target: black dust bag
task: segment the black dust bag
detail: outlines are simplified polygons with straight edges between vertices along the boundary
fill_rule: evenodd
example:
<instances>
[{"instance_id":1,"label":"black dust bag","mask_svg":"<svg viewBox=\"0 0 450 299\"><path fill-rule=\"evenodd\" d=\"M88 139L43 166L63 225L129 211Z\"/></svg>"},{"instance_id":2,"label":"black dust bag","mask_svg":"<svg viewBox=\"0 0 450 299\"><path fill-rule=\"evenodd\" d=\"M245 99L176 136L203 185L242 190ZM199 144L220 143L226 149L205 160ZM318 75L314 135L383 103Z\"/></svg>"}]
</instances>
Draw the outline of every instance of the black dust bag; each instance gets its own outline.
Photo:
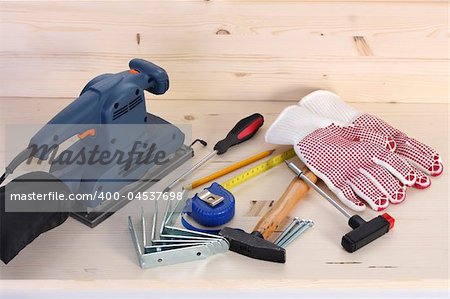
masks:
<instances>
[{"instance_id":1,"label":"black dust bag","mask_svg":"<svg viewBox=\"0 0 450 299\"><path fill-rule=\"evenodd\" d=\"M32 172L23 175L15 179L6 185L0 188L0 259L6 264L12 260L17 254L36 238L41 234L58 226L64 222L69 216L68 210L61 209L50 212L39 212L39 208L34 210L34 206L43 202L28 203L22 202L19 204L28 204L26 211L12 212L7 212L4 210L12 210L6 201L9 200L10 194L20 194L24 196L31 193L38 194L47 194L50 192L57 192L60 194L68 195L69 191L66 185L52 175L45 172ZM59 203L51 203L50 204L56 205ZM31 207L32 211L29 211Z\"/></svg>"}]
</instances>

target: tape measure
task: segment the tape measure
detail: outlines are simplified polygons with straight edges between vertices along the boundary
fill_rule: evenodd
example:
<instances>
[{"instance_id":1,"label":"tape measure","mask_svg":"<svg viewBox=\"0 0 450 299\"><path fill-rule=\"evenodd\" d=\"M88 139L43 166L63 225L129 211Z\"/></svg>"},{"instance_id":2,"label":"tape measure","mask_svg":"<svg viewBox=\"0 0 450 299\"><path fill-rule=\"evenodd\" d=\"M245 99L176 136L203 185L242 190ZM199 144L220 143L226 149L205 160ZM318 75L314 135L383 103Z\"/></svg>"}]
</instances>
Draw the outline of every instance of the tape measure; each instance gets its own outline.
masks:
<instances>
[{"instance_id":1,"label":"tape measure","mask_svg":"<svg viewBox=\"0 0 450 299\"><path fill-rule=\"evenodd\" d=\"M229 190L233 188L266 171L284 162L284 161L292 158L296 155L294 149L289 149L291 150L286 151L281 154L277 155L266 161L259 164L253 168L242 173L221 184L225 189Z\"/></svg>"},{"instance_id":2,"label":"tape measure","mask_svg":"<svg viewBox=\"0 0 450 299\"><path fill-rule=\"evenodd\" d=\"M189 210L185 210L182 216L182 224L189 229L211 233L216 233L216 230L207 230L192 225L184 215L188 215L197 222L202 225L208 227L216 227L228 222L234 217L235 205L234 197L229 190L267 171L289 159L295 157L295 151L290 149L244 172L228 180L221 184L215 183L198 193L192 198L188 202L186 206Z\"/></svg>"},{"instance_id":3,"label":"tape measure","mask_svg":"<svg viewBox=\"0 0 450 299\"><path fill-rule=\"evenodd\" d=\"M213 227L222 225L228 222L233 218L235 209L235 200L233 195L219 184L214 182L211 186L198 193L192 198L188 199L184 211L187 214L200 224L207 227Z\"/></svg>"}]
</instances>

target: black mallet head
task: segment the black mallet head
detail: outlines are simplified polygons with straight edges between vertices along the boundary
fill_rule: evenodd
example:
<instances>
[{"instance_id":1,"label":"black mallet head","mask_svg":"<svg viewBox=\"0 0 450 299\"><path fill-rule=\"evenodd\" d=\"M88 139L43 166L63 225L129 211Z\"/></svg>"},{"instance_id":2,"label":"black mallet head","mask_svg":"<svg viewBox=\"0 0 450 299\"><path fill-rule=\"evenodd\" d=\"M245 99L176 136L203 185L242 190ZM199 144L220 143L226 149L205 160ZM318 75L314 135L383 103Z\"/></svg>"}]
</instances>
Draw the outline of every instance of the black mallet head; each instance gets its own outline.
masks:
<instances>
[{"instance_id":1,"label":"black mallet head","mask_svg":"<svg viewBox=\"0 0 450 299\"><path fill-rule=\"evenodd\" d=\"M348 225L354 229L352 231L343 236L341 243L345 250L351 253L357 250L375 240L383 235L393 228L395 221L395 219L388 214L386 213L382 215L377 217L367 222L362 218L358 215L353 215L350 219L349 217Z\"/></svg>"},{"instance_id":2,"label":"black mallet head","mask_svg":"<svg viewBox=\"0 0 450 299\"><path fill-rule=\"evenodd\" d=\"M281 263L285 263L286 259L286 254L285 249L270 242L264 239L262 235L258 232L253 232L250 234L242 230L225 227L220 231L220 235L224 237L229 241L230 245L230 250L249 257L262 260L276 262Z\"/></svg>"}]
</instances>

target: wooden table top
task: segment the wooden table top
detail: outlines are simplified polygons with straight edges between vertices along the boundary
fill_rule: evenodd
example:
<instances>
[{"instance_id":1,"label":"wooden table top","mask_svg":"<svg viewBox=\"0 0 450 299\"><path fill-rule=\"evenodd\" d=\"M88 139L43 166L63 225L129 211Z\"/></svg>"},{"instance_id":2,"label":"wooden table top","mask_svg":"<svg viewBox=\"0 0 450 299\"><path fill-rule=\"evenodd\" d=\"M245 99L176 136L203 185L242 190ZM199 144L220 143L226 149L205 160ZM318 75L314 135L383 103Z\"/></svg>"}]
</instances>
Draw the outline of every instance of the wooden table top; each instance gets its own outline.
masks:
<instances>
[{"instance_id":1,"label":"wooden table top","mask_svg":"<svg viewBox=\"0 0 450 299\"><path fill-rule=\"evenodd\" d=\"M394 230L374 243L352 254L345 252L340 245L340 239L349 229L343 216L316 193L310 190L291 215L314 220L316 225L288 247L286 264L279 264L255 260L230 252L213 256L204 260L144 270L139 268L127 225L127 217L131 215L138 222L141 207L151 209L151 203L133 201L96 228L91 229L70 218L62 225L40 236L28 246L9 264L0 266L0 278L5 279L62 279L61 287L70 289L89 288L99 285L108 285L108 279L117 280L113 288L122 289L172 288L170 281L174 279L180 282L175 288L187 287L192 289L208 280L208 288L274 288L297 289L300 285L306 289L348 287L356 284L360 287L369 288L382 284L389 288L445 288L447 282L448 226L448 171L439 177L432 179L432 186L425 190L409 189L406 201L398 205L391 205L386 209L397 221ZM254 139L231 150L224 156L216 158L195 173L195 179L265 149L276 148L278 152L287 148L265 144L263 135L280 111L293 102L233 102L215 101L206 103L199 101L164 101L151 99L146 102L152 112L176 124L184 124L192 127L192 138L201 138L213 143L228 131L235 121L256 111L265 115L266 123ZM447 105L355 103L355 108L377 115L416 138L436 148L442 155L446 170L448 151ZM236 215L231 224L249 231L268 208L271 202L279 197L294 176L283 164L232 190L236 198ZM21 120L7 114L2 115L1 123L28 122L32 120L43 121L67 104L67 100L23 99ZM1 281L6 290L20 286L19 280ZM210 150L197 147L194 162ZM4 107L16 107L15 101L7 98L2 100ZM377 213L369 209L360 215L368 219L374 217ZM51 283L27 282L30 286L38 287L55 285ZM154 187L160 188L169 180L165 180ZM318 186L326 188L321 181Z\"/></svg>"}]
</instances>

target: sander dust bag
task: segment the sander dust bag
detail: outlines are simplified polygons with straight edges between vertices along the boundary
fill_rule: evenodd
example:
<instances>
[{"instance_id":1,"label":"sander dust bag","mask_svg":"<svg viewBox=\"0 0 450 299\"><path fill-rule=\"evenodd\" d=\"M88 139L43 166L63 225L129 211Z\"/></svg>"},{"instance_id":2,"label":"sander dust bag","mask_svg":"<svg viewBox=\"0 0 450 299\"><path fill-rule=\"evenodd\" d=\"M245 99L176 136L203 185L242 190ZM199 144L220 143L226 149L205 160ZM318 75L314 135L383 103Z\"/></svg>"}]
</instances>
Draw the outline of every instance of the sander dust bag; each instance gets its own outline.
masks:
<instances>
[{"instance_id":1,"label":"sander dust bag","mask_svg":"<svg viewBox=\"0 0 450 299\"><path fill-rule=\"evenodd\" d=\"M64 203L50 203L54 206L59 205L60 209L56 211L40 211L34 207L44 202L35 202L28 205L26 211L18 211L8 212L9 208L7 201L10 200L10 194L19 194L24 197L28 195L47 194L50 192L56 192L60 194L68 195L69 191L66 185L50 174L38 171L25 174L13 180L5 186L0 187L0 259L6 264L10 262L17 254L36 238L43 233L62 224L69 217L69 210L64 209ZM48 207L47 203L43 203L44 210ZM35 211L30 211L31 207ZM24 201L23 204L28 204Z\"/></svg>"}]
</instances>

